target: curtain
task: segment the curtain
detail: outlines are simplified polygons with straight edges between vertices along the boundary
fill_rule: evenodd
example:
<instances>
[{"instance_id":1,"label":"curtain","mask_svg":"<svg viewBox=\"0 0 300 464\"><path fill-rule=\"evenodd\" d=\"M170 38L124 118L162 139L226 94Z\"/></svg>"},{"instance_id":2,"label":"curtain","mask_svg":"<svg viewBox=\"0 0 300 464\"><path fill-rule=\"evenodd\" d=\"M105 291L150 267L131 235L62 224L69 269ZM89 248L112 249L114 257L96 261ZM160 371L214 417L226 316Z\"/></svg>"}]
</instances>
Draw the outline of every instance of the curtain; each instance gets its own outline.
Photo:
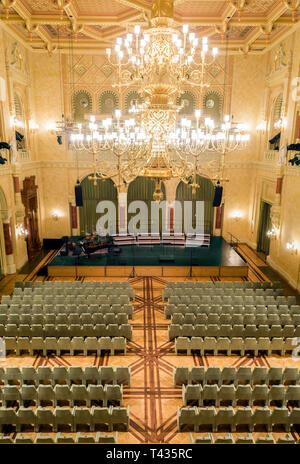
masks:
<instances>
[{"instance_id":1,"label":"curtain","mask_svg":"<svg viewBox=\"0 0 300 464\"><path fill-rule=\"evenodd\" d=\"M261 202L260 217L258 232L258 240L257 251L259 252L263 252L266 256L269 255L270 245L270 239L267 235L268 230L272 229L271 228L271 224L270 215L271 205L265 202Z\"/></svg>"},{"instance_id":2,"label":"curtain","mask_svg":"<svg viewBox=\"0 0 300 464\"><path fill-rule=\"evenodd\" d=\"M152 232L151 231L151 202L155 200L153 200L153 196L155 189L155 182L149 178L143 177L138 177L133 181L131 182L128 188L127 201L127 209L131 202L136 201L142 201L146 203L148 211L148 233ZM135 216L135 213L128 213L127 221L130 221L131 217ZM160 211L160 220L159 231L161 232L162 228L161 213ZM165 199L165 187L163 183L161 188L164 195L164 201Z\"/></svg>"},{"instance_id":3,"label":"curtain","mask_svg":"<svg viewBox=\"0 0 300 464\"><path fill-rule=\"evenodd\" d=\"M180 182L177 188L176 193L176 200L180 201L182 205L182 212L184 218L184 201L192 201L192 213L193 219L192 224L194 228L196 225L196 220L195 216L196 212L196 201L204 201L204 224L202 224L204 232L212 234L213 228L214 209L212 205L214 197L214 186L212 182L208 179L197 176L197 184L201 186L198 188L195 195L192 195L192 188L187 184Z\"/></svg>"},{"instance_id":4,"label":"curtain","mask_svg":"<svg viewBox=\"0 0 300 464\"><path fill-rule=\"evenodd\" d=\"M96 225L98 220L102 215L96 212L96 208L99 202L109 200L115 203L117 219L118 217L118 194L113 182L111 179L102 180L98 180L95 187L94 183L86 177L81 183L83 198L83 206L79 207L80 229L80 234L83 235L87 233L92 233L96 231Z\"/></svg>"}]
</instances>

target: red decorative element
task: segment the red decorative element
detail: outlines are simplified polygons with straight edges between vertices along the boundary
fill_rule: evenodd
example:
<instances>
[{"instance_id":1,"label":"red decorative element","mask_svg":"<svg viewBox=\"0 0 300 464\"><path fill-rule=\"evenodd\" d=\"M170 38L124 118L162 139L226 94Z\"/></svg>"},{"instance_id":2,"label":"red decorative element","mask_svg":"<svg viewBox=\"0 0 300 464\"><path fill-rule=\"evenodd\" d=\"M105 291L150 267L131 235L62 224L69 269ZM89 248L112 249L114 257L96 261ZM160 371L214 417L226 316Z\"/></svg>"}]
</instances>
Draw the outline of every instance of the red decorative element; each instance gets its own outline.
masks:
<instances>
[{"instance_id":1,"label":"red decorative element","mask_svg":"<svg viewBox=\"0 0 300 464\"><path fill-rule=\"evenodd\" d=\"M174 209L175 208L171 207L169 209L169 221L170 223L169 222L170 231L174 232Z\"/></svg>"},{"instance_id":2,"label":"red decorative element","mask_svg":"<svg viewBox=\"0 0 300 464\"><path fill-rule=\"evenodd\" d=\"M300 139L300 114L297 115L296 131L296 138L299 139Z\"/></svg>"},{"instance_id":3,"label":"red decorative element","mask_svg":"<svg viewBox=\"0 0 300 464\"><path fill-rule=\"evenodd\" d=\"M276 193L277 194L281 194L282 186L282 180L284 179L280 178L277 178Z\"/></svg>"},{"instance_id":4,"label":"red decorative element","mask_svg":"<svg viewBox=\"0 0 300 464\"><path fill-rule=\"evenodd\" d=\"M13 179L14 185L14 192L16 193L20 193L20 188L19 177L15 177L14 175Z\"/></svg>"},{"instance_id":5,"label":"red decorative element","mask_svg":"<svg viewBox=\"0 0 300 464\"><path fill-rule=\"evenodd\" d=\"M222 225L222 213L223 209L221 205L220 207L216 208L216 213L215 228L217 229L221 229Z\"/></svg>"},{"instance_id":6,"label":"red decorative element","mask_svg":"<svg viewBox=\"0 0 300 464\"><path fill-rule=\"evenodd\" d=\"M4 238L5 244L5 249L6 255L10 255L13 253L12 242L11 232L11 228L9 223L3 223Z\"/></svg>"},{"instance_id":7,"label":"red decorative element","mask_svg":"<svg viewBox=\"0 0 300 464\"><path fill-rule=\"evenodd\" d=\"M78 225L77 214L77 210L76 206L71 206L72 222L72 229L77 229Z\"/></svg>"}]
</instances>

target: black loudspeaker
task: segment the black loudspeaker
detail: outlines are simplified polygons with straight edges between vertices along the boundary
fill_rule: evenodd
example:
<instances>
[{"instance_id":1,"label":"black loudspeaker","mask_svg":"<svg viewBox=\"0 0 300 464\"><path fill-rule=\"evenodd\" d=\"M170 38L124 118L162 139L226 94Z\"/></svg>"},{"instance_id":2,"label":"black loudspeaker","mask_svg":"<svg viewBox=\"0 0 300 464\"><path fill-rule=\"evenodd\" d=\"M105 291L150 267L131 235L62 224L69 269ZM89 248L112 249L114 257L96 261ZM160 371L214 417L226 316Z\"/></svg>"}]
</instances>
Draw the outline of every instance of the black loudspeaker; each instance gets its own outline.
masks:
<instances>
[{"instance_id":1,"label":"black loudspeaker","mask_svg":"<svg viewBox=\"0 0 300 464\"><path fill-rule=\"evenodd\" d=\"M222 201L222 199L223 187L219 186L216 186L215 189L215 193L213 203L213 207L219 207L221 205Z\"/></svg>"},{"instance_id":2,"label":"black loudspeaker","mask_svg":"<svg viewBox=\"0 0 300 464\"><path fill-rule=\"evenodd\" d=\"M75 192L76 206L83 206L82 188L79 181L77 181L77 183L75 187Z\"/></svg>"}]
</instances>

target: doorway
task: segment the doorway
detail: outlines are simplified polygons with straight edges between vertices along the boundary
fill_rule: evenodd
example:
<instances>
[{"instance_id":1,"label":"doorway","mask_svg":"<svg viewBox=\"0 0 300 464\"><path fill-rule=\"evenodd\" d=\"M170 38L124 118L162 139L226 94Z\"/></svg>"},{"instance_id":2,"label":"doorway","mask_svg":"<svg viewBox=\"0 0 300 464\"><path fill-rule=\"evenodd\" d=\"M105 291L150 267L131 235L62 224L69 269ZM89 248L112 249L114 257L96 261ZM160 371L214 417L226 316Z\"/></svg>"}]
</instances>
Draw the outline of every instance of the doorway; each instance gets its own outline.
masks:
<instances>
[{"instance_id":1,"label":"doorway","mask_svg":"<svg viewBox=\"0 0 300 464\"><path fill-rule=\"evenodd\" d=\"M262 252L265 256L269 256L270 246L270 239L266 233L271 229L271 217L270 219L271 205L263 200L261 203L260 214L259 225L258 230L257 251Z\"/></svg>"},{"instance_id":2,"label":"doorway","mask_svg":"<svg viewBox=\"0 0 300 464\"><path fill-rule=\"evenodd\" d=\"M38 223L38 215L37 186L35 183L35 175L30 177L26 177L23 182L23 190L21 191L22 201L24 205L25 209L25 216L24 220L25 224L25 230L27 230L27 235L26 239L27 245L27 251L29 260L33 259L40 253L41 249L41 243L39 238Z\"/></svg>"}]
</instances>

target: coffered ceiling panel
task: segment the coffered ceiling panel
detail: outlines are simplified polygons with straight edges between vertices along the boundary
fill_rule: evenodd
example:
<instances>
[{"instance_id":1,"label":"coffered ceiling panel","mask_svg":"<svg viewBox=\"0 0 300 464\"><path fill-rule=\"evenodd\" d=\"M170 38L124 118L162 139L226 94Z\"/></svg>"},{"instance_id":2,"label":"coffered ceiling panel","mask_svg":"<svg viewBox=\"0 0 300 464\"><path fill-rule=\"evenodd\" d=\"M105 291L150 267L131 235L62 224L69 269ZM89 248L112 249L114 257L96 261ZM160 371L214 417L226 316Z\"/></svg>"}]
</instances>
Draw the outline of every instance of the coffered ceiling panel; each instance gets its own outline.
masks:
<instances>
[{"instance_id":1,"label":"coffered ceiling panel","mask_svg":"<svg viewBox=\"0 0 300 464\"><path fill-rule=\"evenodd\" d=\"M74 42L73 47L75 51L91 53L95 50L99 53L105 53L106 47L112 45L118 36L123 36L137 23L148 27L150 19L152 0L13 0L6 9L7 0L0 0L0 8L1 20L8 25L21 40L34 50L54 52L58 49L67 52L70 46L70 41L73 36ZM260 53L271 47L274 42L294 31L300 24L300 8L292 10L291 5L296 4L295 0L284 1L279 0L174 0L174 27L180 28L185 23L189 24L191 29L201 36L207 35L214 44L219 47L221 53L228 49L230 53Z\"/></svg>"}]
</instances>

